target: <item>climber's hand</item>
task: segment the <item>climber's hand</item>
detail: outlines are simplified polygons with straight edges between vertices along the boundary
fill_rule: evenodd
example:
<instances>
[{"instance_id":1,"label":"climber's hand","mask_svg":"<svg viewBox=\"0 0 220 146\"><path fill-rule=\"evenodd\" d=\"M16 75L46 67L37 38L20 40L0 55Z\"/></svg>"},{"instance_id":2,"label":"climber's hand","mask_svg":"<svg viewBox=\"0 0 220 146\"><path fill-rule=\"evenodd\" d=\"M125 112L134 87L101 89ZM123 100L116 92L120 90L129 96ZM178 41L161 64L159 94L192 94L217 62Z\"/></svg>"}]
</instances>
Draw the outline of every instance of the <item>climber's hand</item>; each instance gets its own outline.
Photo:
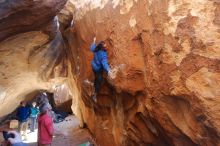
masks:
<instances>
[{"instance_id":1,"label":"climber's hand","mask_svg":"<svg viewBox=\"0 0 220 146\"><path fill-rule=\"evenodd\" d=\"M115 79L117 71L118 70L112 69L108 72L108 75L109 79L112 79L110 80Z\"/></svg>"},{"instance_id":2,"label":"climber's hand","mask_svg":"<svg viewBox=\"0 0 220 146\"><path fill-rule=\"evenodd\" d=\"M8 138L8 140L11 144L20 143L22 142L22 140L21 136L18 132L14 131L9 131L8 134L13 134L14 136L14 138Z\"/></svg>"},{"instance_id":3,"label":"climber's hand","mask_svg":"<svg viewBox=\"0 0 220 146\"><path fill-rule=\"evenodd\" d=\"M93 41L95 44L96 40L96 37L94 37Z\"/></svg>"}]
</instances>

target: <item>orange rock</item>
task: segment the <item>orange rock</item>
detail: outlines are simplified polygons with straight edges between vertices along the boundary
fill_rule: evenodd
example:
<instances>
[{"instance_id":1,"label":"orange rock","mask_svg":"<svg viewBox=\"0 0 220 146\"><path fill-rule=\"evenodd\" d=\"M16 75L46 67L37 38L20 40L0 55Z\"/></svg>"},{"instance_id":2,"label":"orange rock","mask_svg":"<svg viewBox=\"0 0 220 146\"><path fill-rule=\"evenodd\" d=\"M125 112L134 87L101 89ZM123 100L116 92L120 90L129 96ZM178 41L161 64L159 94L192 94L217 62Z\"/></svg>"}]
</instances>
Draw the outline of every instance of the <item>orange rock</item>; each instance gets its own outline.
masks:
<instances>
[{"instance_id":1,"label":"orange rock","mask_svg":"<svg viewBox=\"0 0 220 146\"><path fill-rule=\"evenodd\" d=\"M40 89L48 90L52 92L56 89L55 94L60 95L55 102L60 104L72 97L72 110L80 120L81 128L86 124L100 146L144 146L148 145L161 146L216 146L220 145L220 110L219 106L220 86L219 78L220 70L220 65L219 61L220 55L219 13L220 5L217 0L202 0L198 1L186 0L171 0L167 1L145 0L70 0L56 19L52 21L57 12L63 7L65 1L58 0L20 1L21 0L12 3L16 9L0 9L0 40L5 40L0 42L0 100L1 104L0 117L13 110L26 95ZM98 102L94 103L91 98L93 91L93 83L94 77L91 67L92 54L89 49L95 35L98 41L106 40L110 65L117 70L117 76L112 80L108 80L106 76L100 93L97 98ZM57 18L60 18L60 28L65 41L63 41L58 29ZM0 2L0 8L8 5L10 1ZM63 84L68 87L62 89Z\"/></svg>"},{"instance_id":2,"label":"orange rock","mask_svg":"<svg viewBox=\"0 0 220 146\"><path fill-rule=\"evenodd\" d=\"M136 0L114 1L70 0L76 6L73 15L74 24L65 37L73 55L73 60L77 77L79 84L80 82L82 97L78 96L80 102L75 102L74 106L78 105L78 110L81 114L80 118L86 123L98 142L102 146L120 146L165 145L187 146L200 145L220 145L219 128L220 121L219 110L219 81L220 65L219 61L220 55L219 27L218 23L219 17L218 13L219 7L219 2L206 0L200 1L194 1L188 0L180 1L172 0L168 1ZM83 84L85 80L92 82L94 77L92 71L90 63L93 57L89 47L96 33L98 41L105 40L107 43L110 63L114 68L123 63L126 67L119 71L115 79L110 81L105 81L97 102L99 103L95 104L91 101L90 93L93 85Z\"/></svg>"}]
</instances>

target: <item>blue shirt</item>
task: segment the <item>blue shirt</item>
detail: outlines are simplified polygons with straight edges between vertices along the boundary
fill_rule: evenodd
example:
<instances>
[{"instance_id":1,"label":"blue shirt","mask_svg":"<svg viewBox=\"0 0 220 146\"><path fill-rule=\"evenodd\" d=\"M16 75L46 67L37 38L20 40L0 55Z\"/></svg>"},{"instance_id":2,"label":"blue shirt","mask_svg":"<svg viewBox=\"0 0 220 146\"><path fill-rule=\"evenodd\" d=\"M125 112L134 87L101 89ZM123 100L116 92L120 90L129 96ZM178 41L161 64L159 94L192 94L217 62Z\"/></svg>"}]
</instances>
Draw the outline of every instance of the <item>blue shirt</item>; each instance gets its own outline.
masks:
<instances>
[{"instance_id":1,"label":"blue shirt","mask_svg":"<svg viewBox=\"0 0 220 146\"><path fill-rule=\"evenodd\" d=\"M27 121L28 117L29 119L30 112L30 108L28 107L24 107L22 106L18 108L17 113L17 117L19 121L19 122L23 122Z\"/></svg>"},{"instance_id":2,"label":"blue shirt","mask_svg":"<svg viewBox=\"0 0 220 146\"><path fill-rule=\"evenodd\" d=\"M90 50L94 53L94 57L92 61L92 66L93 70L99 72L97 71L102 71L103 69L107 72L111 71L110 70L110 68L108 62L108 56L106 51L105 50L101 50L95 51L95 49L97 45L94 43L93 43L90 48Z\"/></svg>"},{"instance_id":3,"label":"blue shirt","mask_svg":"<svg viewBox=\"0 0 220 146\"><path fill-rule=\"evenodd\" d=\"M37 117L38 113L39 113L39 109L35 107L31 107L31 110L30 117Z\"/></svg>"}]
</instances>

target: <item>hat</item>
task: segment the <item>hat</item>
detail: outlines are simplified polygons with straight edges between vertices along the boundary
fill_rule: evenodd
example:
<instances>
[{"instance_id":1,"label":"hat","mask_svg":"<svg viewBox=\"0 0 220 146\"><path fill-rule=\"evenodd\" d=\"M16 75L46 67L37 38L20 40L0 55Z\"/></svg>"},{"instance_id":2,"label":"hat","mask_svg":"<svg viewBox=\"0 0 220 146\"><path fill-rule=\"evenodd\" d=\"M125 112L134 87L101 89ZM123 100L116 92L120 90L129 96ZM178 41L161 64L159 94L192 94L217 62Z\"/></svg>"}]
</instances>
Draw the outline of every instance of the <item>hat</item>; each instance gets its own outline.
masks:
<instances>
[{"instance_id":1,"label":"hat","mask_svg":"<svg viewBox=\"0 0 220 146\"><path fill-rule=\"evenodd\" d=\"M39 107L40 113L44 113L48 111L49 109L49 108L47 104L43 104L43 105Z\"/></svg>"}]
</instances>

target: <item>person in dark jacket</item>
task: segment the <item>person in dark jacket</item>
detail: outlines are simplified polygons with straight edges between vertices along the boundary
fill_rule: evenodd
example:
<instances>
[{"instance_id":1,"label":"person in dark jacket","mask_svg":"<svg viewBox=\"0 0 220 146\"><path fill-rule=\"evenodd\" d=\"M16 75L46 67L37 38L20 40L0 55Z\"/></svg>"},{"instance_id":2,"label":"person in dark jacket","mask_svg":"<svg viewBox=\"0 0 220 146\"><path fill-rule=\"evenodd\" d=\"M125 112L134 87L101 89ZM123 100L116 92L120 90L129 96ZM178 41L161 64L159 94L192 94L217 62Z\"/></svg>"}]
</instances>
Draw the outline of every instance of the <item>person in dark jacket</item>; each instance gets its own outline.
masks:
<instances>
[{"instance_id":1,"label":"person in dark jacket","mask_svg":"<svg viewBox=\"0 0 220 146\"><path fill-rule=\"evenodd\" d=\"M17 116L19 123L19 131L24 137L26 140L27 136L28 122L28 118L29 118L31 111L30 113L30 109L27 105L26 107L26 102L22 101L20 104L20 106L17 111Z\"/></svg>"},{"instance_id":2,"label":"person in dark jacket","mask_svg":"<svg viewBox=\"0 0 220 146\"><path fill-rule=\"evenodd\" d=\"M102 75L103 75L103 71L107 72L110 77L111 75L111 70L108 61L108 56L106 48L106 45L104 41L101 41L97 46L96 42L95 44L96 38L94 38L94 41L91 46L90 49L94 54L94 57L92 61L92 67L95 77L94 83L95 91L93 97L93 99L96 103L97 99L96 97L99 92L100 91L103 78Z\"/></svg>"}]
</instances>

